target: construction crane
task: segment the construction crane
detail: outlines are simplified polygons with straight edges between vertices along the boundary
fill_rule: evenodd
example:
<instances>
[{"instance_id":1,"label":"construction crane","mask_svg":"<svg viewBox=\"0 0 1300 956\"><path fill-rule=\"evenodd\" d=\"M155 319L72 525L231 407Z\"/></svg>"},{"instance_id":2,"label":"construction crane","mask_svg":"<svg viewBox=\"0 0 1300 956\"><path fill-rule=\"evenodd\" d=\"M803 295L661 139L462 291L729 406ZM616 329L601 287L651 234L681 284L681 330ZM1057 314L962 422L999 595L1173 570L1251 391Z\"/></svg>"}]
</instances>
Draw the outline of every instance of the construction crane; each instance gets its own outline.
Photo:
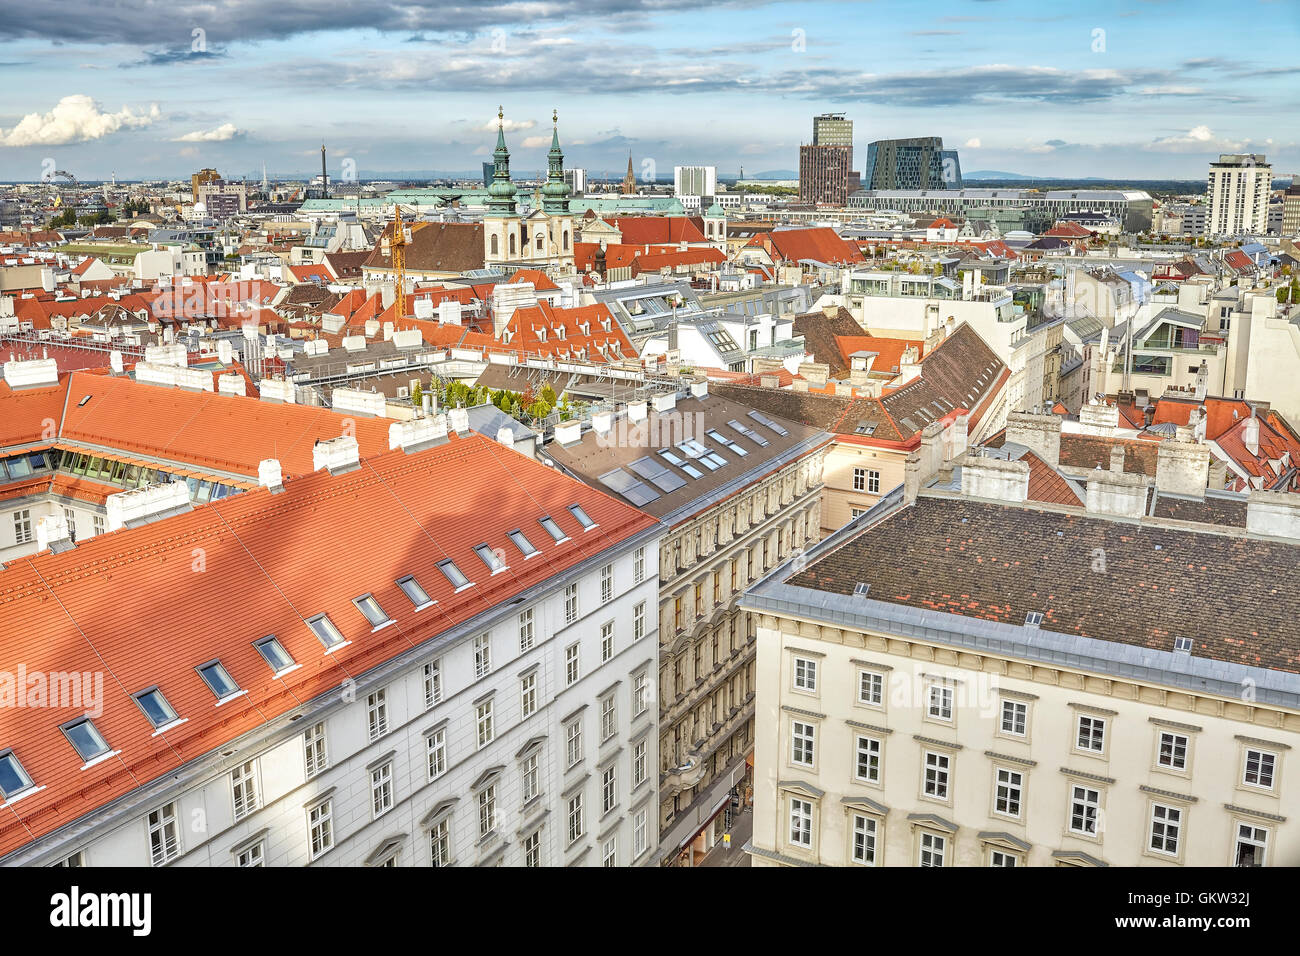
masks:
<instances>
[{"instance_id":1,"label":"construction crane","mask_svg":"<svg viewBox=\"0 0 1300 956\"><path fill-rule=\"evenodd\" d=\"M411 241L411 229L403 224L400 205L395 203L395 217L391 236L389 241L391 262L395 278L395 295L396 317L399 321L406 317L405 302L405 248Z\"/></svg>"}]
</instances>

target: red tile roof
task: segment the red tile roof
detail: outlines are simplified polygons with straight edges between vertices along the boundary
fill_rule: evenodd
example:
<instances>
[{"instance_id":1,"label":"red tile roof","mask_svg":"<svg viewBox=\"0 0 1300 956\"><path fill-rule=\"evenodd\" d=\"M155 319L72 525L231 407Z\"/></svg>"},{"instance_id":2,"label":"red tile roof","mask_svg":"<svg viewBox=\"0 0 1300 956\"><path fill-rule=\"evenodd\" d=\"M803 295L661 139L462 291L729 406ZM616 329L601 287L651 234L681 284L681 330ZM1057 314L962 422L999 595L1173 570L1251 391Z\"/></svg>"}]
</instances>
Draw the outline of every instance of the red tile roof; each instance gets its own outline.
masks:
<instances>
[{"instance_id":1,"label":"red tile roof","mask_svg":"<svg viewBox=\"0 0 1300 956\"><path fill-rule=\"evenodd\" d=\"M755 237L768 251L774 260L778 259L794 262L801 260L813 260L826 263L855 263L865 261L861 251L853 244L842 239L829 227L777 230Z\"/></svg>"},{"instance_id":2,"label":"red tile roof","mask_svg":"<svg viewBox=\"0 0 1300 956\"><path fill-rule=\"evenodd\" d=\"M621 232L623 244L632 245L678 243L684 241L690 243L705 243L706 239L701 228L702 220L697 220L687 217L661 217L644 216L640 217L619 217L609 221Z\"/></svg>"},{"instance_id":3,"label":"red tile roof","mask_svg":"<svg viewBox=\"0 0 1300 956\"><path fill-rule=\"evenodd\" d=\"M473 433L420 453L386 452L344 476L321 472L286 482L283 494L254 490L153 524L96 536L61 554L46 552L12 562L0 572L0 644L6 661L22 661L28 672L108 672L97 727L116 754L88 768L59 731L59 724L86 714L86 707L0 708L0 748L11 748L40 790L8 806L0 822L0 854L8 853L256 729L495 606L655 525L655 519ZM512 560L509 570L489 576L471 549L483 542L512 554L507 532L532 527L543 560ZM184 722L157 734L129 695L156 685ZM218 658L245 694L218 707L195 667ZM251 642L272 633L301 667L276 678ZM351 643L328 655L304 621L326 613ZM368 591L397 623L377 633L350 602ZM393 582L412 573L437 603L418 613ZM436 565L450 556L475 585L455 593ZM554 545L536 523L548 513L571 538ZM585 533L566 508L579 502L599 527ZM201 548L208 573L189 573L196 548ZM340 542L365 540L365 547L342 547ZM451 487L457 506L447 507Z\"/></svg>"}]
</instances>

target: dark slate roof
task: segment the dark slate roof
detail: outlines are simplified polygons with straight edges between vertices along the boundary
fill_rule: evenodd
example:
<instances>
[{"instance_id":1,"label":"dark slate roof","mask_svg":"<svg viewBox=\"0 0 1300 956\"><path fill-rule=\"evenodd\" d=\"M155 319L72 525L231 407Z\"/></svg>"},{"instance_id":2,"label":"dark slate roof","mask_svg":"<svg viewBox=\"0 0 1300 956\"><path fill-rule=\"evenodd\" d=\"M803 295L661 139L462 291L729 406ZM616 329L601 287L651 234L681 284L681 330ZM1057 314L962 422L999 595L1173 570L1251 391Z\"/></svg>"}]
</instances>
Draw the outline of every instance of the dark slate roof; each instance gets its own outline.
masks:
<instances>
[{"instance_id":1,"label":"dark slate roof","mask_svg":"<svg viewBox=\"0 0 1300 956\"><path fill-rule=\"evenodd\" d=\"M820 311L794 316L793 333L804 337L806 350L812 353L815 362L828 364L831 379L845 379L851 371L844 363L835 336L862 336L868 333L856 320L848 310L841 306L829 315L825 311Z\"/></svg>"},{"instance_id":2,"label":"dark slate roof","mask_svg":"<svg viewBox=\"0 0 1300 956\"><path fill-rule=\"evenodd\" d=\"M1231 497L1208 494L1202 499L1157 494L1149 512L1158 517L1242 528L1246 527L1246 497Z\"/></svg>"},{"instance_id":3,"label":"dark slate roof","mask_svg":"<svg viewBox=\"0 0 1300 956\"><path fill-rule=\"evenodd\" d=\"M406 246L405 263L407 269L416 272L460 273L484 268L483 224L479 223L456 223L430 222L413 224L411 242ZM391 269L390 257L383 254L383 245L380 241L368 254L364 267L375 269ZM392 228L386 226L385 235Z\"/></svg>"},{"instance_id":4,"label":"dark slate roof","mask_svg":"<svg viewBox=\"0 0 1300 956\"><path fill-rule=\"evenodd\" d=\"M1061 437L1059 463L1064 466L1088 469L1109 469L1111 450L1116 445L1123 446L1125 453L1124 472L1132 474L1141 474L1151 477L1155 477L1159 442L1138 440L1119 440L1105 437L1063 433Z\"/></svg>"},{"instance_id":5,"label":"dark slate roof","mask_svg":"<svg viewBox=\"0 0 1300 956\"><path fill-rule=\"evenodd\" d=\"M1172 652L1174 636L1192 638L1195 656L1300 674L1300 591L1289 583L1300 560L1299 544L1183 529L923 494L913 505L891 512L789 580L789 584L849 596L860 581L868 583L872 600L1023 626L1027 612L1043 612L1042 630ZM1105 571L1095 571L1098 555L1104 556Z\"/></svg>"},{"instance_id":6,"label":"dark slate roof","mask_svg":"<svg viewBox=\"0 0 1300 956\"><path fill-rule=\"evenodd\" d=\"M928 423L944 416L955 407L976 408L989 392L998 386L1006 367L972 327L964 322L923 358L920 377L902 388L883 396L880 403L904 436L919 431Z\"/></svg>"}]
</instances>

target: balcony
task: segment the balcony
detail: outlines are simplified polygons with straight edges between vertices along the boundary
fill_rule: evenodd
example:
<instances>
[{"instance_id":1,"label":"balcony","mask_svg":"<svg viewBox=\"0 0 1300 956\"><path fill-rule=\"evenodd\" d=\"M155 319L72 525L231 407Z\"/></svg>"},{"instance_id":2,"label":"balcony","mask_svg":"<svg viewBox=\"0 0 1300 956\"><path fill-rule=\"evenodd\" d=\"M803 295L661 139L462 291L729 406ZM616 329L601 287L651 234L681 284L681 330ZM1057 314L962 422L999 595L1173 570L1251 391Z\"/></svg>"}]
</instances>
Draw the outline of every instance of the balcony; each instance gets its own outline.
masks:
<instances>
[{"instance_id":1,"label":"balcony","mask_svg":"<svg viewBox=\"0 0 1300 956\"><path fill-rule=\"evenodd\" d=\"M670 796L687 789L695 788L704 778L708 769L709 761L703 754L697 751L687 755L686 761L682 765L670 769L661 777L661 796Z\"/></svg>"}]
</instances>

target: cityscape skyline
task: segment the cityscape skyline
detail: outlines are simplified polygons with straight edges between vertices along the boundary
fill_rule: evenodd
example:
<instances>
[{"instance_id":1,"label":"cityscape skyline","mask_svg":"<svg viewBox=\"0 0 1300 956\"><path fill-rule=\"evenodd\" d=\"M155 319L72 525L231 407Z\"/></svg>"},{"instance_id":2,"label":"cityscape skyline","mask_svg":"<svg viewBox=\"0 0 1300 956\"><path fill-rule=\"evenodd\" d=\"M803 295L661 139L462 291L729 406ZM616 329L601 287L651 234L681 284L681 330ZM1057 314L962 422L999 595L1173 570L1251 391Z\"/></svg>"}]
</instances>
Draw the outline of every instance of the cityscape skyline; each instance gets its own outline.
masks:
<instances>
[{"instance_id":1,"label":"cityscape skyline","mask_svg":"<svg viewBox=\"0 0 1300 956\"><path fill-rule=\"evenodd\" d=\"M302 5L254 5L239 16L181 3L161 26L137 3L105 10L70 2L63 18L14 12L0 55L0 71L24 79L0 93L0 180L37 180L46 158L86 179L177 177L201 165L232 171L311 170L322 139L334 156L370 170L471 170L492 151L497 105L505 105L507 141L520 171L544 168L551 109L557 109L569 165L618 172L632 152L640 179L669 175L674 164L709 164L727 170L795 170L813 113L843 110L854 120L857 155L871 140L936 135L962 152L964 167L1036 176L1199 179L1218 153L1264 152L1281 176L1300 169L1297 121L1285 106L1292 66L1273 67L1300 36L1294 12L1280 2L1253 4L1271 26L1247 44L1226 33L1208 36L1195 16L1166 17L1160 4L1111 3L1085 12L1039 17L1030 4L1009 2L940 4L920 19L900 3L881 3L849 21L837 3L769 3L750 9L665 3L648 13L624 4L578 3L546 6L522 28L506 4L405 8L400 18L380 6L362 3L328 29L303 29L311 15ZM728 40L691 45L682 32Z\"/></svg>"}]
</instances>

